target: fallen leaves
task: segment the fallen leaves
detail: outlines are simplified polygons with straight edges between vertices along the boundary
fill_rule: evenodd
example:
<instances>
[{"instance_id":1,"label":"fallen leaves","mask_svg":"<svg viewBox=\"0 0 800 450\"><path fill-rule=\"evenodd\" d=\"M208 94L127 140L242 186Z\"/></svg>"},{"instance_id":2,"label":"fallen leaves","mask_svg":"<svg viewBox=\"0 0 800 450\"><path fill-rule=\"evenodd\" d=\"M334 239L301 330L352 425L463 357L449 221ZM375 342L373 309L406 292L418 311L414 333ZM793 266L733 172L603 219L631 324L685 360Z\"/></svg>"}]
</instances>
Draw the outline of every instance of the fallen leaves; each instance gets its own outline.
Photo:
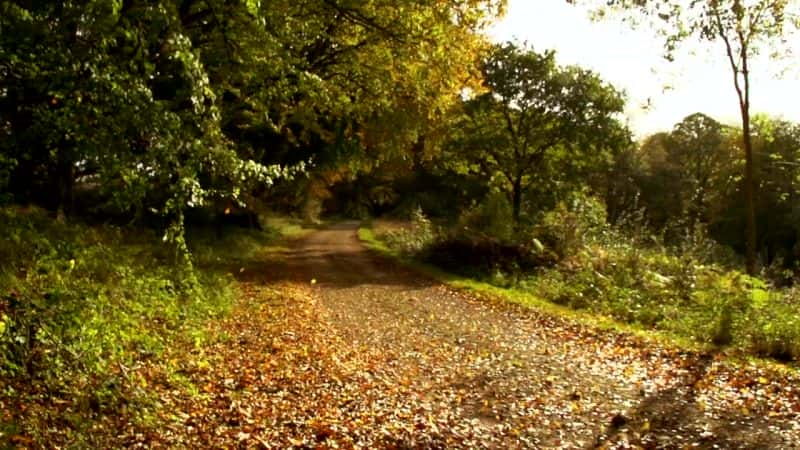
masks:
<instances>
[{"instance_id":1,"label":"fallen leaves","mask_svg":"<svg viewBox=\"0 0 800 450\"><path fill-rule=\"evenodd\" d=\"M144 370L149 388L157 391L164 413L152 429L128 428L119 433L119 446L159 448L578 448L795 448L800 439L800 379L791 372L770 371L756 365L734 365L725 359L667 348L635 337L591 329L560 319L490 300L479 299L384 264L380 276L370 277L371 258L339 230L319 233L305 245L307 257L290 260L276 282L248 271L239 306L227 320L212 325L219 339L208 348L176 350L184 379L177 384L155 368ZM308 283L311 273L325 282ZM270 265L272 277L279 270Z\"/></svg>"}]
</instances>

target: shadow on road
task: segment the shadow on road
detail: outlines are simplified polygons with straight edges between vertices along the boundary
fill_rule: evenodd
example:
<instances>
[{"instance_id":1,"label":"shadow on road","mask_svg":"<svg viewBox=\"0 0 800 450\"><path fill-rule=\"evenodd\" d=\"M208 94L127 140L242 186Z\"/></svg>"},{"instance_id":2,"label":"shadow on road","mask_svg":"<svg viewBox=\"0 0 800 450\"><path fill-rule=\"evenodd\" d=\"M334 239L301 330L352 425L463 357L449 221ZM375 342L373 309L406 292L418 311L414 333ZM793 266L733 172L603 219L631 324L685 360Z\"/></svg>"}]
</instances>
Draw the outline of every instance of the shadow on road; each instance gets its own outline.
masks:
<instances>
[{"instance_id":1,"label":"shadow on road","mask_svg":"<svg viewBox=\"0 0 800 450\"><path fill-rule=\"evenodd\" d=\"M362 245L357 236L358 222L344 222L329 226L291 243L288 250L273 253L274 257L267 262L261 261L242 261L243 270L234 275L241 281L262 281L266 283L277 283L283 281L309 283L313 280L316 285L331 289L345 289L365 285L396 286L419 288L439 284L435 280L402 267L394 262L370 252Z\"/></svg>"},{"instance_id":2,"label":"shadow on road","mask_svg":"<svg viewBox=\"0 0 800 450\"><path fill-rule=\"evenodd\" d=\"M616 416L605 433L599 435L592 448L607 448L609 444L633 438L633 443L642 448L664 448L663 440L675 446L682 439L688 439L683 443L685 448L712 449L760 449L781 447L775 435L760 430L769 430L766 423L753 427L762 418L745 416L739 411L718 411L706 414L705 407L697 395L697 384L705 379L714 359L712 354L689 354L687 358L688 371L681 383L672 388L663 390L641 400L633 411L628 412L626 416ZM715 420L718 414L741 417L739 422L728 420Z\"/></svg>"}]
</instances>

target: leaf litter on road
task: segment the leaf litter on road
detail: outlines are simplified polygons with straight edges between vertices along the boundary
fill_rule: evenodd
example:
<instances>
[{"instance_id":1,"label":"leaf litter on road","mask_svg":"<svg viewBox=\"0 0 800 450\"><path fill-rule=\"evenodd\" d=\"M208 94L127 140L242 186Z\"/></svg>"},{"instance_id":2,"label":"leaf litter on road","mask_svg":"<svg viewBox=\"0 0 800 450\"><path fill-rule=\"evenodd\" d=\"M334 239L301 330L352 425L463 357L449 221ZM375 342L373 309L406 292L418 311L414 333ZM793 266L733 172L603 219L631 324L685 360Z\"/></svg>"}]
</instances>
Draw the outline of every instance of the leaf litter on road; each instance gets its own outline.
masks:
<instances>
[{"instance_id":1,"label":"leaf litter on road","mask_svg":"<svg viewBox=\"0 0 800 450\"><path fill-rule=\"evenodd\" d=\"M218 338L195 359L197 350L184 353L184 386L153 375L149 386L159 391L164 410L158 429L121 436L127 446L157 447L294 448L800 448L800 398L796 372L743 363L736 364L722 357L679 350L618 332L598 330L535 311L475 297L378 260L361 249L350 228L319 231L298 244L305 251L281 264L265 261L263 273L249 271L241 277L241 302L229 319L212 325Z\"/></svg>"}]
</instances>

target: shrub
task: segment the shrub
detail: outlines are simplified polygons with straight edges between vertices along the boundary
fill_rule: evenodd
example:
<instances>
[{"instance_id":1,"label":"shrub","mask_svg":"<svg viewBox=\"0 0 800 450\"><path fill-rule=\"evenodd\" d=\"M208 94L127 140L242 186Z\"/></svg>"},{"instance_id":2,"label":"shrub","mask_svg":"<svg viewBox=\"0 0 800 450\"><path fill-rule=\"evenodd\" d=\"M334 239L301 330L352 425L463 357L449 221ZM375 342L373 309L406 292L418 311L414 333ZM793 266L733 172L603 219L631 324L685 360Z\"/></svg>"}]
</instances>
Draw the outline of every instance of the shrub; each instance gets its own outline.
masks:
<instances>
[{"instance_id":1,"label":"shrub","mask_svg":"<svg viewBox=\"0 0 800 450\"><path fill-rule=\"evenodd\" d=\"M459 227L465 229L484 234L492 238L505 242L509 242L513 240L514 236L514 230L511 205L510 205L506 196L499 193L493 193L489 195L479 204L461 214L459 221Z\"/></svg>"},{"instance_id":2,"label":"shrub","mask_svg":"<svg viewBox=\"0 0 800 450\"><path fill-rule=\"evenodd\" d=\"M450 272L483 279L497 285L525 290L552 302L577 309L587 309L619 320L692 338L702 343L748 349L753 354L787 360L800 360L800 288L780 290L769 286L762 280L731 269L729 250L714 244L700 227L690 235L665 245L663 238L644 233L645 228L630 221L623 230L605 225L602 203L578 193L572 199L543 214L531 234L545 242L545 246L519 232L511 239L502 239L482 231L481 227L492 229L482 206L463 215L459 227L446 231L429 232L427 226L416 225L413 230L395 234L396 242L404 242L408 254L432 263Z\"/></svg>"},{"instance_id":3,"label":"shrub","mask_svg":"<svg viewBox=\"0 0 800 450\"><path fill-rule=\"evenodd\" d=\"M421 258L446 270L465 275L484 277L492 275L497 271L507 274L518 274L532 271L537 268L552 265L555 260L553 253L538 250L533 242L525 243L508 243L486 236L471 234L462 230L444 236L427 246Z\"/></svg>"},{"instance_id":4,"label":"shrub","mask_svg":"<svg viewBox=\"0 0 800 450\"><path fill-rule=\"evenodd\" d=\"M783 295L777 294L768 295L761 301L757 301L753 313L750 318L748 333L750 348L756 354L787 361L800 360L800 290L796 287L784 291Z\"/></svg>"},{"instance_id":5,"label":"shrub","mask_svg":"<svg viewBox=\"0 0 800 450\"><path fill-rule=\"evenodd\" d=\"M605 208L602 202L582 192L577 192L570 195L569 199L564 202L559 202L553 210L543 214L539 222L534 228L534 235L549 248L553 250L561 259L572 256L580 250L586 243L600 235L606 228Z\"/></svg>"},{"instance_id":6,"label":"shrub","mask_svg":"<svg viewBox=\"0 0 800 450\"><path fill-rule=\"evenodd\" d=\"M410 227L401 228L388 231L382 234L380 238L386 242L389 247L393 248L408 256L414 256L419 254L425 250L430 244L436 240L437 236L436 230L431 222L424 213L421 208L417 207L413 210L412 214Z\"/></svg>"}]
</instances>

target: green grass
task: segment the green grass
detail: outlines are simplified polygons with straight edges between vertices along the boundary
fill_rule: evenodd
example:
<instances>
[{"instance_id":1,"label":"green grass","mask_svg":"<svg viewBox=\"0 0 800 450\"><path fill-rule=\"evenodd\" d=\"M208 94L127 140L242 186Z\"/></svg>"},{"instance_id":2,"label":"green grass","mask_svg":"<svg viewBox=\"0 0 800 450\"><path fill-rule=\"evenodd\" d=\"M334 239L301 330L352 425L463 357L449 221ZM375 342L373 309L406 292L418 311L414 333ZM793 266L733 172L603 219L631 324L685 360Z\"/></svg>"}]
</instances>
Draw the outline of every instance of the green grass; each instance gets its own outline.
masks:
<instances>
[{"instance_id":1,"label":"green grass","mask_svg":"<svg viewBox=\"0 0 800 450\"><path fill-rule=\"evenodd\" d=\"M216 268L223 271L240 263L248 263L258 262L265 254L287 249L286 244L290 240L298 238L312 230L304 226L301 220L280 216L270 216L262 220L262 230L234 227L225 228L219 238L216 230L209 228L199 228L187 230L187 240L194 259L199 267Z\"/></svg>"}]
</instances>

